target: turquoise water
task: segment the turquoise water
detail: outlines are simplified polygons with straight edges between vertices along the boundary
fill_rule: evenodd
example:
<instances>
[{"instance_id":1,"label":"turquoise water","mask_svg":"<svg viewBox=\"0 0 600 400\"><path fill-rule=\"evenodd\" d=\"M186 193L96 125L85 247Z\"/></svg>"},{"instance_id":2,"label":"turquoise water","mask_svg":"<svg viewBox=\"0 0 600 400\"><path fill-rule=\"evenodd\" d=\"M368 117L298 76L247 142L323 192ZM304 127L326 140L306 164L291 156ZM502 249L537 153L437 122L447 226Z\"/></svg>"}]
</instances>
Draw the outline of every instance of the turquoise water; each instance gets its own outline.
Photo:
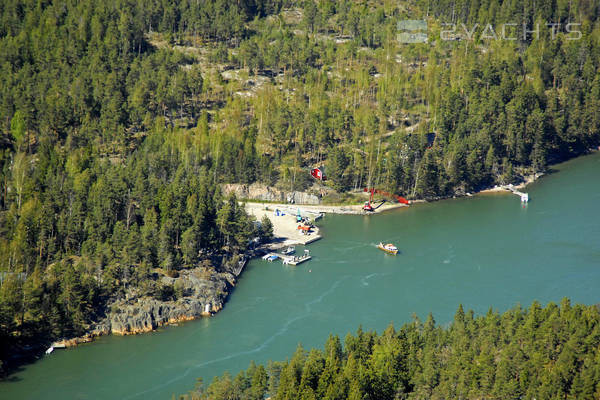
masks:
<instances>
[{"instance_id":1,"label":"turquoise water","mask_svg":"<svg viewBox=\"0 0 600 400\"><path fill-rule=\"evenodd\" d=\"M324 239L309 246L314 259L295 268L257 260L250 263L224 310L212 318L195 321L149 334L132 337L107 337L75 349L57 351L15 374L12 382L0 383L0 399L167 399L190 390L199 376L208 381L227 370L234 374L254 360L286 359L300 342L306 347L322 346L330 332L344 336L358 328L382 330L391 322L399 325L410 320L413 312L423 318L431 311L438 322L444 324L451 320L459 304L483 314L491 307L501 312L517 304L529 305L534 299L544 303L570 297L572 302L599 303L600 270L600 154L593 154L556 167L560 172L547 176L527 188L531 201L524 209L516 195L492 194L420 205L375 216L326 216L321 225ZM391 241L402 251L398 256L390 256L374 247L380 241Z\"/></svg>"}]
</instances>

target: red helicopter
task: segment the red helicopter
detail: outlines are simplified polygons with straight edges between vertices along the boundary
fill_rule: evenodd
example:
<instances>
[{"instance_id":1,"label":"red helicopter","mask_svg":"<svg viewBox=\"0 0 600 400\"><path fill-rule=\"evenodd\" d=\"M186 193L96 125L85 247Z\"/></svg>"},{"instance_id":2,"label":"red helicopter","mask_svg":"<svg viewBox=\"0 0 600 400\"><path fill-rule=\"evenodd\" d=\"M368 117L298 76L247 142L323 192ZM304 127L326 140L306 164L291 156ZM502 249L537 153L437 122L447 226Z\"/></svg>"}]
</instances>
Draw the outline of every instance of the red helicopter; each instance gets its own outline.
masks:
<instances>
[{"instance_id":1,"label":"red helicopter","mask_svg":"<svg viewBox=\"0 0 600 400\"><path fill-rule=\"evenodd\" d=\"M323 166L321 166L310 170L311 175L316 179L323 181L327 180L327 178L325 174L325 170Z\"/></svg>"}]
</instances>

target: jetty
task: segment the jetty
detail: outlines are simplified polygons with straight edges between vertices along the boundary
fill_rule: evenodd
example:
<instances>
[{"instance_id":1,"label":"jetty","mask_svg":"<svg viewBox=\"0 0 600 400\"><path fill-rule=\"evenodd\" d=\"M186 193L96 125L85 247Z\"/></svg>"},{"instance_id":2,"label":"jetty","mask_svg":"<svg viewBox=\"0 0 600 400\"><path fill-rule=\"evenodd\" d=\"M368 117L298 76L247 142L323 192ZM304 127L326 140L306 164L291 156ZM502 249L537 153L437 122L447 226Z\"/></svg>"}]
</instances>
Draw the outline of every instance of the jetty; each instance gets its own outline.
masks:
<instances>
[{"instance_id":1,"label":"jetty","mask_svg":"<svg viewBox=\"0 0 600 400\"><path fill-rule=\"evenodd\" d=\"M240 275L247 263L247 259L246 256L242 256L242 259L238 261L238 263L233 272L236 277L237 277Z\"/></svg>"},{"instance_id":2,"label":"jetty","mask_svg":"<svg viewBox=\"0 0 600 400\"><path fill-rule=\"evenodd\" d=\"M46 355L51 354L54 350L59 349L64 349L67 347L63 340L62 342L54 342L45 352Z\"/></svg>"},{"instance_id":3,"label":"jetty","mask_svg":"<svg viewBox=\"0 0 600 400\"><path fill-rule=\"evenodd\" d=\"M321 239L322 237L322 236L317 234L317 235L312 236L308 237L300 242L300 244L305 245L309 244Z\"/></svg>"},{"instance_id":4,"label":"jetty","mask_svg":"<svg viewBox=\"0 0 600 400\"><path fill-rule=\"evenodd\" d=\"M524 193L519 191L513 184L508 184L510 185L505 185L501 186L502 189L507 190L520 197L522 203L526 203L529 201L529 197L528 193Z\"/></svg>"}]
</instances>

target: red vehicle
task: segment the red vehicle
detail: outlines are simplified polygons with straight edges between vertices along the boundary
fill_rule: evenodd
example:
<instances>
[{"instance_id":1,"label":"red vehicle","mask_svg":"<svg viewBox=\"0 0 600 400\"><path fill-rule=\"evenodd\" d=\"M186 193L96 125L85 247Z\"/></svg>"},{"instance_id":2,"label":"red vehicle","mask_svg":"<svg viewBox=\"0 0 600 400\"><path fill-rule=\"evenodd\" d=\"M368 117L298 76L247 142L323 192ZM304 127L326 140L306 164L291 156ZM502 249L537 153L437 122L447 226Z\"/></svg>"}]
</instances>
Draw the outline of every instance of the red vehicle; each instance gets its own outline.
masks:
<instances>
[{"instance_id":1,"label":"red vehicle","mask_svg":"<svg viewBox=\"0 0 600 400\"><path fill-rule=\"evenodd\" d=\"M408 205L410 203L405 198L397 195L391 194L387 192L373 188L369 189L365 187L364 192L370 192L369 201L364 203L363 210L367 212L373 212L377 208L381 206L385 201L385 200L375 207L373 207L373 198L375 193L380 194L389 198L394 198L397 202Z\"/></svg>"}]
</instances>

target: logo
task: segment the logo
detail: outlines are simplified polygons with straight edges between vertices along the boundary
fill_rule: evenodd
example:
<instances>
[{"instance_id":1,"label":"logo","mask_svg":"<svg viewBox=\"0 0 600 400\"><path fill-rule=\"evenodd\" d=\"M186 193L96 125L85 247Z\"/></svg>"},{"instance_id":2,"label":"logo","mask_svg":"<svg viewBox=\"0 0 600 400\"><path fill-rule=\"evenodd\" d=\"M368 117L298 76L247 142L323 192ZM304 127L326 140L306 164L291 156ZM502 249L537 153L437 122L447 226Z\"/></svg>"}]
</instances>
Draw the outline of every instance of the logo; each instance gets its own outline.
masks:
<instances>
[{"instance_id":1,"label":"logo","mask_svg":"<svg viewBox=\"0 0 600 400\"><path fill-rule=\"evenodd\" d=\"M520 40L525 41L530 40L539 39L541 31L540 24L536 22L535 26L530 26L525 23L521 24L515 23L505 23L495 27L491 24L481 25L477 23L472 26L468 27L463 23L459 24L451 23L442 23L443 28L440 33L440 39L444 41L463 40L467 40L471 41L478 38L482 40L500 40L515 41ZM554 23L546 23L542 26L548 30L548 34L554 41L557 37L558 33L564 33L566 40L580 40L582 37L582 32L576 28L581 27L581 23L570 23L566 24Z\"/></svg>"},{"instance_id":2,"label":"logo","mask_svg":"<svg viewBox=\"0 0 600 400\"><path fill-rule=\"evenodd\" d=\"M427 21L423 20L403 20L397 22L397 40L401 43L425 43L428 41L427 32L428 26Z\"/></svg>"}]
</instances>

